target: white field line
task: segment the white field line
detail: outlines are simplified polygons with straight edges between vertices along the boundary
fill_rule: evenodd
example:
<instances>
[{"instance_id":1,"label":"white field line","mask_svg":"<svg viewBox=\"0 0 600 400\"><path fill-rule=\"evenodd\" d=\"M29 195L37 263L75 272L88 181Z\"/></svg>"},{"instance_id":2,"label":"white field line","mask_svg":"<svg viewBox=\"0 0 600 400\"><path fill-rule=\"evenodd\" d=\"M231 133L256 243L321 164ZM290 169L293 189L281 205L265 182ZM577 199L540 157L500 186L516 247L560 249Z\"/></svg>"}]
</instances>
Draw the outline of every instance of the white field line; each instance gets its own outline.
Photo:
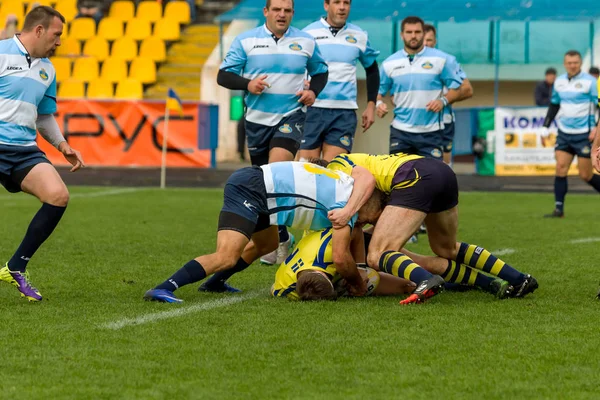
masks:
<instances>
[{"instance_id":1,"label":"white field line","mask_svg":"<svg viewBox=\"0 0 600 400\"><path fill-rule=\"evenodd\" d=\"M499 249L495 251L493 251L490 253L496 256L501 256L513 254L517 252L517 250L510 248L506 248L502 249Z\"/></svg>"},{"instance_id":2,"label":"white field line","mask_svg":"<svg viewBox=\"0 0 600 400\"><path fill-rule=\"evenodd\" d=\"M600 242L600 237L592 237L590 238L584 238L571 240L569 243L572 244L578 244L587 243Z\"/></svg>"},{"instance_id":3,"label":"white field line","mask_svg":"<svg viewBox=\"0 0 600 400\"><path fill-rule=\"evenodd\" d=\"M117 330L130 326L133 326L156 322L156 321L184 316L202 311L229 306L233 304L242 302L257 297L260 293L256 292L254 293L249 293L245 295L228 297L199 304L195 304L187 307L181 307L171 310L148 314L133 318L128 318L104 324L99 327L104 329Z\"/></svg>"},{"instance_id":4,"label":"white field line","mask_svg":"<svg viewBox=\"0 0 600 400\"><path fill-rule=\"evenodd\" d=\"M70 198L89 198L116 195L136 192L144 190L147 190L147 188L125 188L121 189L114 189L85 193L76 193L70 194ZM14 201L9 203L15 203L16 198L15 195L0 195L0 200L12 200ZM23 196L23 198L30 199L36 199L32 196Z\"/></svg>"}]
</instances>

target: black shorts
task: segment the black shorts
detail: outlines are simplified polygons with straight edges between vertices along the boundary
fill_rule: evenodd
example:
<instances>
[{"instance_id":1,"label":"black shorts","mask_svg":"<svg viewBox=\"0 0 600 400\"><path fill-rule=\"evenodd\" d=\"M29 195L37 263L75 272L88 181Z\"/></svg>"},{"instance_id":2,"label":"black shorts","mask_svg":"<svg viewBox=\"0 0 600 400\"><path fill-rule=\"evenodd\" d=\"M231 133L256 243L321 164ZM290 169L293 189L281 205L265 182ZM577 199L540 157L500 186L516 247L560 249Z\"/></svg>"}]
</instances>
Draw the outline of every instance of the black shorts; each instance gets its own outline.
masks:
<instances>
[{"instance_id":1,"label":"black shorts","mask_svg":"<svg viewBox=\"0 0 600 400\"><path fill-rule=\"evenodd\" d=\"M389 205L412 209L426 213L437 213L452 209L458 205L458 185L455 173L448 165L441 161L433 159L417 159L402 165L396 172L392 184L392 190Z\"/></svg>"},{"instance_id":2,"label":"black shorts","mask_svg":"<svg viewBox=\"0 0 600 400\"><path fill-rule=\"evenodd\" d=\"M289 151L295 156L300 147L301 140L303 136L305 120L306 116L305 112L300 109L290 115L282 119L279 123L274 126L268 126L245 121L245 127L249 153L253 157L266 154L273 148L282 148Z\"/></svg>"},{"instance_id":3,"label":"black shorts","mask_svg":"<svg viewBox=\"0 0 600 400\"><path fill-rule=\"evenodd\" d=\"M16 193L21 191L21 183L32 168L36 165L42 163L50 163L45 154L36 146L22 146L0 145L0 184L6 188L6 190L12 193Z\"/></svg>"},{"instance_id":4,"label":"black shorts","mask_svg":"<svg viewBox=\"0 0 600 400\"><path fill-rule=\"evenodd\" d=\"M261 231L270 227L270 216L267 204L267 198L262 169L256 166L243 168L233 173L226 183L224 191L224 203L219 217L218 230L233 230L242 233L250 239L253 233Z\"/></svg>"}]
</instances>

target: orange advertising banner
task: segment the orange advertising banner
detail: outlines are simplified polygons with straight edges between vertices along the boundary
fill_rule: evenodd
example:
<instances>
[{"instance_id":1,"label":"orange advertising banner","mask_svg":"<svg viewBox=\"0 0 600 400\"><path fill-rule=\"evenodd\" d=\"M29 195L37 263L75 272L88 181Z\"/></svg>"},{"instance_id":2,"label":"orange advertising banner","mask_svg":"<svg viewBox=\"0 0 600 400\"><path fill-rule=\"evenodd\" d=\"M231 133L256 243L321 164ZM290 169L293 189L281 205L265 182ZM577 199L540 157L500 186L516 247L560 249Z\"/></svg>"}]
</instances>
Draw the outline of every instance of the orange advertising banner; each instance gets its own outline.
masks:
<instances>
[{"instance_id":1,"label":"orange advertising banner","mask_svg":"<svg viewBox=\"0 0 600 400\"><path fill-rule=\"evenodd\" d=\"M98 101L78 100L58 100L58 112L55 116L62 131L71 146L80 151L86 164L90 166L118 166L159 167L161 163L162 146L165 123L165 102ZM167 167L211 167L211 151L208 145L216 121L210 121L211 116L217 115L209 110L212 106L195 103L184 103L182 115L176 112L170 112L167 143ZM68 164L59 152L43 139L39 137L38 144L54 165L64 165ZM217 143L212 143L214 149Z\"/></svg>"}]
</instances>

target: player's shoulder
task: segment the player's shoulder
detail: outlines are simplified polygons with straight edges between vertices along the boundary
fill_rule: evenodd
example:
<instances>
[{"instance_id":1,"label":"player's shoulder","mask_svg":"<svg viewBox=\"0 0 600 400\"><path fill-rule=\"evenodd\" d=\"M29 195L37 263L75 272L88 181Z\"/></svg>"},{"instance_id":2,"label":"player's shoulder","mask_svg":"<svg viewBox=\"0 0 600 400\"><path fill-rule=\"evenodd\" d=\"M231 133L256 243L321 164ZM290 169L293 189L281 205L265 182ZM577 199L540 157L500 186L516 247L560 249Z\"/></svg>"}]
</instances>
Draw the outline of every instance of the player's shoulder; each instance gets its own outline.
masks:
<instances>
[{"instance_id":1,"label":"player's shoulder","mask_svg":"<svg viewBox=\"0 0 600 400\"><path fill-rule=\"evenodd\" d=\"M19 49L13 38L10 38L6 39L0 40L0 54L7 55L17 55L21 54Z\"/></svg>"},{"instance_id":2,"label":"player's shoulder","mask_svg":"<svg viewBox=\"0 0 600 400\"><path fill-rule=\"evenodd\" d=\"M582 72L579 77L579 79L594 82L592 83L596 83L597 81L595 77L588 73L584 72Z\"/></svg>"},{"instance_id":3,"label":"player's shoulder","mask_svg":"<svg viewBox=\"0 0 600 400\"><path fill-rule=\"evenodd\" d=\"M425 53L422 55L429 57L433 57L445 59L456 59L454 56L441 50L434 48L428 47L426 46L423 51Z\"/></svg>"},{"instance_id":4,"label":"player's shoulder","mask_svg":"<svg viewBox=\"0 0 600 400\"><path fill-rule=\"evenodd\" d=\"M366 31L359 26L355 24L351 23L347 23L346 28L347 31L352 31L352 33L354 33L358 35L362 35L367 36L367 31Z\"/></svg>"},{"instance_id":5,"label":"player's shoulder","mask_svg":"<svg viewBox=\"0 0 600 400\"><path fill-rule=\"evenodd\" d=\"M568 75L567 73L563 73L563 74L557 76L556 80L568 80Z\"/></svg>"},{"instance_id":6,"label":"player's shoulder","mask_svg":"<svg viewBox=\"0 0 600 400\"><path fill-rule=\"evenodd\" d=\"M241 41L245 39L265 37L266 35L264 25L262 25L244 32L240 33L236 38Z\"/></svg>"},{"instance_id":7,"label":"player's shoulder","mask_svg":"<svg viewBox=\"0 0 600 400\"><path fill-rule=\"evenodd\" d=\"M307 32L303 30L301 30L295 27L290 26L289 30L288 31L288 36L291 38L300 38L307 39L311 41L315 40L313 36Z\"/></svg>"},{"instance_id":8,"label":"player's shoulder","mask_svg":"<svg viewBox=\"0 0 600 400\"><path fill-rule=\"evenodd\" d=\"M303 29L304 32L315 31L313 30L325 29L325 27L322 22L320 18L319 20L313 22L308 25L304 28Z\"/></svg>"}]
</instances>

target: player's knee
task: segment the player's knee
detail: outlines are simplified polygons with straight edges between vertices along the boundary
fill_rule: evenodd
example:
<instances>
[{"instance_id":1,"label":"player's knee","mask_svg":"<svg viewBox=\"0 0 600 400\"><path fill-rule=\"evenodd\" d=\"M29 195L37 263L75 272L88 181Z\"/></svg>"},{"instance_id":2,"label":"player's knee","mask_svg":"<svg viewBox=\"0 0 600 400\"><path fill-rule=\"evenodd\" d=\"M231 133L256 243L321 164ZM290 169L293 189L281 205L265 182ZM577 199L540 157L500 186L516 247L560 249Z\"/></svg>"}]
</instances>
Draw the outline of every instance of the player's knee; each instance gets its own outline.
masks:
<instances>
[{"instance_id":1,"label":"player's knee","mask_svg":"<svg viewBox=\"0 0 600 400\"><path fill-rule=\"evenodd\" d=\"M67 207L70 197L68 189L64 186L58 187L50 191L46 194L42 200L45 203L50 204L54 206L61 207Z\"/></svg>"},{"instance_id":2,"label":"player's knee","mask_svg":"<svg viewBox=\"0 0 600 400\"><path fill-rule=\"evenodd\" d=\"M593 176L593 172L580 169L579 171L579 175L582 180L586 182L587 182L591 180Z\"/></svg>"},{"instance_id":3,"label":"player's knee","mask_svg":"<svg viewBox=\"0 0 600 400\"><path fill-rule=\"evenodd\" d=\"M218 266L217 271L227 270L228 269L233 268L236 264L239 258L236 254L226 253L219 253L218 256L218 263L217 261Z\"/></svg>"},{"instance_id":4,"label":"player's knee","mask_svg":"<svg viewBox=\"0 0 600 400\"><path fill-rule=\"evenodd\" d=\"M382 253L381 251L371 251L369 248L369 251L367 255L367 262L368 266L374 269L379 270L379 261L381 257Z\"/></svg>"},{"instance_id":5,"label":"player's knee","mask_svg":"<svg viewBox=\"0 0 600 400\"><path fill-rule=\"evenodd\" d=\"M434 253L439 257L451 260L455 260L457 256L458 251L455 245L449 246L447 246L431 245L431 248Z\"/></svg>"}]
</instances>

